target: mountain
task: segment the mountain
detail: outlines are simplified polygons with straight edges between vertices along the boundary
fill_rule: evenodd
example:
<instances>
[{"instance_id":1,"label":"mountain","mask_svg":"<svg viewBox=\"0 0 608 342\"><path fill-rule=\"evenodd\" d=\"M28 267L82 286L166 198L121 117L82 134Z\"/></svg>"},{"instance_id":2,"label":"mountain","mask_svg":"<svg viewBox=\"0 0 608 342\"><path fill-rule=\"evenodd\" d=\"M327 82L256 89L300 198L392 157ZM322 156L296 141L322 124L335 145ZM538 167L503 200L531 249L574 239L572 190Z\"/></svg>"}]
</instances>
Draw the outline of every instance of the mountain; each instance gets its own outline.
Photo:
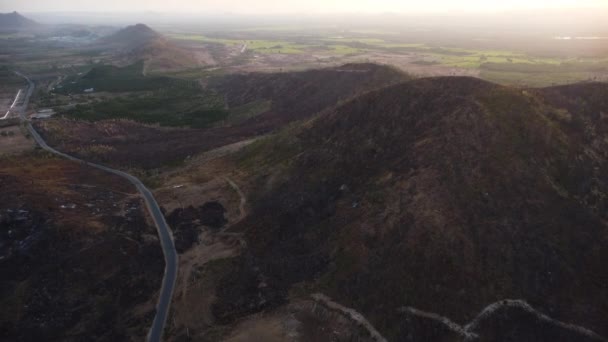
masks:
<instances>
[{"instance_id":1,"label":"mountain","mask_svg":"<svg viewBox=\"0 0 608 342\"><path fill-rule=\"evenodd\" d=\"M219 324L231 324L253 313L272 310L307 293L324 292L336 301L363 314L390 341L462 340L428 322L428 318L446 317L488 341L542 341L599 339L582 334L578 328L560 336L557 321L583 326L608 337L608 270L604 264L608 253L608 84L593 83L543 89L520 89L501 86L473 78L445 77L414 80L358 96L318 115L315 119L289 128L275 136L256 142L231 159L246 185L251 211L230 232L243 234L245 250L218 284L213 312Z\"/></svg>"},{"instance_id":2,"label":"mountain","mask_svg":"<svg viewBox=\"0 0 608 342\"><path fill-rule=\"evenodd\" d=\"M132 48L148 44L162 38L160 34L153 30L145 24L136 24L122 29L111 35L100 39L100 42L107 44L119 46L125 48Z\"/></svg>"},{"instance_id":3,"label":"mountain","mask_svg":"<svg viewBox=\"0 0 608 342\"><path fill-rule=\"evenodd\" d=\"M27 18L16 12L10 13L0 13L0 31L16 31L25 29L36 28L39 24L32 20Z\"/></svg>"},{"instance_id":4,"label":"mountain","mask_svg":"<svg viewBox=\"0 0 608 342\"><path fill-rule=\"evenodd\" d=\"M100 39L96 44L104 46L115 51L116 57L124 64L131 64L141 60L145 61L145 67L144 72L152 70L171 70L191 68L201 65L201 62L196 58L195 54L176 46L160 34L144 24L136 24L122 29L111 35Z\"/></svg>"}]
</instances>

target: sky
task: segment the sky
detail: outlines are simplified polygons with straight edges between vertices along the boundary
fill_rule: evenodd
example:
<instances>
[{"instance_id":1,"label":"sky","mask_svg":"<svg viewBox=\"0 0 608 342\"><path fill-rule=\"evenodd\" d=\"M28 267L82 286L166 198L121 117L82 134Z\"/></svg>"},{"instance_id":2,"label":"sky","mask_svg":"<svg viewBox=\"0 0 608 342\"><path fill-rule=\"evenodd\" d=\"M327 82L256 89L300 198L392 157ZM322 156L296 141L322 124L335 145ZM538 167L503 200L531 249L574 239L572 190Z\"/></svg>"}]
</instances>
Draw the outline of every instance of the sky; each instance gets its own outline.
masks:
<instances>
[{"instance_id":1,"label":"sky","mask_svg":"<svg viewBox=\"0 0 608 342\"><path fill-rule=\"evenodd\" d=\"M599 8L603 10L608 10L608 0L459 0L307 0L0 0L0 11L5 12L17 11L24 12L67 11L108 12L122 11L126 12L157 11L169 12L204 13L270 14L277 13L383 13L387 12L400 13L434 13L457 12L493 12L534 9Z\"/></svg>"}]
</instances>

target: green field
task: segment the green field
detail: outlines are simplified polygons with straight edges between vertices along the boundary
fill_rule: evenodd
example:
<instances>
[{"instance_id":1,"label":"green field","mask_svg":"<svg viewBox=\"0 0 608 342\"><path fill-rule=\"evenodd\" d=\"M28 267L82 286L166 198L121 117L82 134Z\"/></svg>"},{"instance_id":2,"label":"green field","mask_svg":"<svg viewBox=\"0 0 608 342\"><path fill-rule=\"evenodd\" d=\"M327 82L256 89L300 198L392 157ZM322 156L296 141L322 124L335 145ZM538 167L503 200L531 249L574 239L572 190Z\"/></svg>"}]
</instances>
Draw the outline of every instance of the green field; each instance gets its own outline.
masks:
<instances>
[{"instance_id":1,"label":"green field","mask_svg":"<svg viewBox=\"0 0 608 342\"><path fill-rule=\"evenodd\" d=\"M80 93L88 87L94 87L95 91L118 92L133 92L129 95L121 96L109 99L95 99L85 104L81 104L61 112L68 117L90 121L123 118L145 123L158 124L164 126L184 126L196 128L210 127L213 123L226 119L230 113L224 109L223 98L211 91L206 91L195 81L165 76L158 76L146 77L141 74L142 62L127 67L119 68L111 66L96 67L84 76L74 80L67 80L59 91L66 93Z\"/></svg>"},{"instance_id":2,"label":"green field","mask_svg":"<svg viewBox=\"0 0 608 342\"><path fill-rule=\"evenodd\" d=\"M300 54L311 52L337 55L335 56L356 55L374 51L396 53L416 53L420 55L422 61L451 67L466 68L480 68L483 64L492 63L511 63L516 64L557 65L568 61L563 59L531 56L522 52L502 50L480 50L452 47L434 46L419 42L403 42L398 40L393 36L386 36L386 39L375 37L358 36L344 37L336 37L296 38L292 41L287 40L234 39L209 37L204 35L190 34L169 34L172 39L190 40L234 46L247 44L247 50L265 54ZM261 30L274 31L283 29L277 28Z\"/></svg>"},{"instance_id":3,"label":"green field","mask_svg":"<svg viewBox=\"0 0 608 342\"><path fill-rule=\"evenodd\" d=\"M194 94L187 91L182 93L172 89L172 91L158 92L150 94L126 96L79 105L62 113L67 117L90 121L97 121L111 119L128 119L143 123L158 124L162 126L181 127L204 128L209 126L228 117L229 112L224 110L220 99L215 94L201 92Z\"/></svg>"},{"instance_id":4,"label":"green field","mask_svg":"<svg viewBox=\"0 0 608 342\"><path fill-rule=\"evenodd\" d=\"M537 87L573 83L583 81L594 80L595 75L599 73L608 73L608 62L602 61L595 62L583 61L573 61L568 62L545 64L519 63L486 63L480 66L480 77L490 81L502 84L507 84Z\"/></svg>"},{"instance_id":5,"label":"green field","mask_svg":"<svg viewBox=\"0 0 608 342\"><path fill-rule=\"evenodd\" d=\"M347 44L355 41L346 41L328 39L312 41L304 43L296 41L281 40L237 39L211 38L203 35L185 34L169 34L168 36L174 39L183 40L200 41L206 43L213 43L231 46L239 45L240 46L247 44L247 50L263 54L301 54L314 51L320 52L331 53L338 55L344 55L360 53L363 50ZM379 40L368 40L371 41L381 41Z\"/></svg>"},{"instance_id":6,"label":"green field","mask_svg":"<svg viewBox=\"0 0 608 342\"><path fill-rule=\"evenodd\" d=\"M57 87L55 91L62 94L75 93L83 93L85 89L93 88L96 92L100 91L111 92L146 91L151 91L169 88L175 86L183 87L178 80L162 76L155 76L147 77L142 74L143 66L143 62L139 62L123 68L108 65L96 66L82 76L72 76L67 78L62 84Z\"/></svg>"},{"instance_id":7,"label":"green field","mask_svg":"<svg viewBox=\"0 0 608 342\"><path fill-rule=\"evenodd\" d=\"M232 46L235 45L242 45L247 44L247 50L251 50L260 53L271 53L294 54L303 53L310 45L301 44L282 40L261 40L253 39L255 40L246 39L242 40L236 39L213 38L202 35L186 34L169 34L168 37L175 39L181 40L200 41L206 43L213 43Z\"/></svg>"}]
</instances>

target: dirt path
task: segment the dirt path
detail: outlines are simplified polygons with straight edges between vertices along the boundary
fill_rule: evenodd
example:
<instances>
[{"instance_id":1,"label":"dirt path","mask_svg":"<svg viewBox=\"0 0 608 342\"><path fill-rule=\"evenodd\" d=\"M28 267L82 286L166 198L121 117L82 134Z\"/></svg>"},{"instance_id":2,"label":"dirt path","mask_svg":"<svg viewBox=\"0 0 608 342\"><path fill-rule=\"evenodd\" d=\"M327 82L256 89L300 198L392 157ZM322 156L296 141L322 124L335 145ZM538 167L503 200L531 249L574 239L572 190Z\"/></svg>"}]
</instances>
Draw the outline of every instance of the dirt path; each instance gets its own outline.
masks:
<instances>
[{"instance_id":1,"label":"dirt path","mask_svg":"<svg viewBox=\"0 0 608 342\"><path fill-rule=\"evenodd\" d=\"M311 295L311 298L317 303L332 311L336 311L346 317L351 321L362 328L368 332L371 337L373 341L380 342L388 342L373 326L364 316L355 310L351 308L345 307L340 304L333 301L325 295L318 293Z\"/></svg>"},{"instance_id":2,"label":"dirt path","mask_svg":"<svg viewBox=\"0 0 608 342\"><path fill-rule=\"evenodd\" d=\"M479 339L479 335L476 332L481 322L489 318L501 310L511 308L520 310L526 312L535 316L538 320L563 329L571 331L586 337L594 341L600 341L607 342L607 339L584 327L556 320L538 311L526 302L522 300L505 299L491 304L485 308L470 322L463 326L456 323L446 317L434 313L422 311L411 307L404 307L398 310L403 313L435 321L443 325L448 329L463 337L465 341L473 341Z\"/></svg>"},{"instance_id":3,"label":"dirt path","mask_svg":"<svg viewBox=\"0 0 608 342\"><path fill-rule=\"evenodd\" d=\"M204 163L214 159L222 157L233 153L238 151L247 146L264 137L263 136L253 138L241 141L231 144L222 146L218 148L211 150L205 152L199 155L194 157L192 163L194 165L199 165L200 163Z\"/></svg>"},{"instance_id":4,"label":"dirt path","mask_svg":"<svg viewBox=\"0 0 608 342\"><path fill-rule=\"evenodd\" d=\"M240 198L239 211L239 217L237 221L238 222L239 222L245 218L247 214L246 209L247 200L245 195L241 190L236 183L227 177L223 177L226 182L237 192Z\"/></svg>"},{"instance_id":5,"label":"dirt path","mask_svg":"<svg viewBox=\"0 0 608 342\"><path fill-rule=\"evenodd\" d=\"M232 257L237 255L237 250L232 246L225 244L220 241L216 241L207 234L203 234L200 240L207 241L214 241L202 248L194 248L187 252L181 255L180 262L181 262L180 269L181 277L180 298L182 302L188 300L187 292L190 279L193 271L195 267L201 266L211 261Z\"/></svg>"}]
</instances>

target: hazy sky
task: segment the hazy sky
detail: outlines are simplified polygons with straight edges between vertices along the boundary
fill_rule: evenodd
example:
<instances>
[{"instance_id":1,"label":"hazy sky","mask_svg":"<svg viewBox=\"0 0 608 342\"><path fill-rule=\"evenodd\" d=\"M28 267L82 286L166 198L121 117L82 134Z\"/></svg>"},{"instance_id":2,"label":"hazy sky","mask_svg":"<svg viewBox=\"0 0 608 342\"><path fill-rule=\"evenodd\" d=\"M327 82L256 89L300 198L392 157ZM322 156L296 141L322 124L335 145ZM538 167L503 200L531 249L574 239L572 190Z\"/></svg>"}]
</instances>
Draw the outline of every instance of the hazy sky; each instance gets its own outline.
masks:
<instances>
[{"instance_id":1,"label":"hazy sky","mask_svg":"<svg viewBox=\"0 0 608 342\"><path fill-rule=\"evenodd\" d=\"M25 12L50 11L161 11L182 12L225 12L249 14L296 12L323 13L343 12L398 12L402 13L459 11L468 12L513 10L519 9L593 7L608 10L608 0L454 0L0 0L0 11L7 12L15 10Z\"/></svg>"}]
</instances>

